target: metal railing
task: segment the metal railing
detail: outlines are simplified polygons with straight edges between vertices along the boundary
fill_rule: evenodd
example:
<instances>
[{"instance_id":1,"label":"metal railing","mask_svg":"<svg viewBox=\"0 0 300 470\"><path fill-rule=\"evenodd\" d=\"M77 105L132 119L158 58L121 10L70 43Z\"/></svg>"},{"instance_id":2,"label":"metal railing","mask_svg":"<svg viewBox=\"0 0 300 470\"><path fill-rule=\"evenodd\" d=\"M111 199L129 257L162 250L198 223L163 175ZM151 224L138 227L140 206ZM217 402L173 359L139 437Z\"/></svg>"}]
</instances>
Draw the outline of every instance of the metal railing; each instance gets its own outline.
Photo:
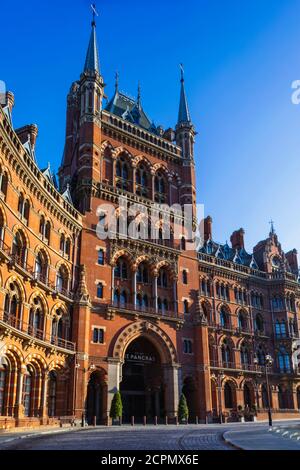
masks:
<instances>
[{"instance_id":1,"label":"metal railing","mask_svg":"<svg viewBox=\"0 0 300 470\"><path fill-rule=\"evenodd\" d=\"M235 362L221 361L211 360L210 363L210 368L227 369L241 371L246 371L251 372L262 373L264 369L264 367L262 366L249 363L241 363Z\"/></svg>"},{"instance_id":2,"label":"metal railing","mask_svg":"<svg viewBox=\"0 0 300 470\"><path fill-rule=\"evenodd\" d=\"M0 310L0 321L11 327L15 328L19 331L39 340L44 341L48 343L71 351L75 351L75 343L70 341L45 332L44 330L36 328L31 324L26 322L19 318L3 310Z\"/></svg>"}]
</instances>

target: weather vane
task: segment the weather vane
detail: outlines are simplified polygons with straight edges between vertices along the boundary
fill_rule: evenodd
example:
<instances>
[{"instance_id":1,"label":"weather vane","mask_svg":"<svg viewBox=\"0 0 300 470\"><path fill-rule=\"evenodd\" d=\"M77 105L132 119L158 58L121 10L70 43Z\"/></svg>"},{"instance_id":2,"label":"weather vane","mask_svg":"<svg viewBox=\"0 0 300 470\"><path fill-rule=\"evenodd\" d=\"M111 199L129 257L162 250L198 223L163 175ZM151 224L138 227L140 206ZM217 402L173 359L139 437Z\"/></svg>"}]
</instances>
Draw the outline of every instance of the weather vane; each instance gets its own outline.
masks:
<instances>
[{"instance_id":1,"label":"weather vane","mask_svg":"<svg viewBox=\"0 0 300 470\"><path fill-rule=\"evenodd\" d=\"M98 16L99 16L99 15L96 9L96 4L91 4L91 8L93 13L93 20L92 24L95 25L95 17Z\"/></svg>"}]
</instances>

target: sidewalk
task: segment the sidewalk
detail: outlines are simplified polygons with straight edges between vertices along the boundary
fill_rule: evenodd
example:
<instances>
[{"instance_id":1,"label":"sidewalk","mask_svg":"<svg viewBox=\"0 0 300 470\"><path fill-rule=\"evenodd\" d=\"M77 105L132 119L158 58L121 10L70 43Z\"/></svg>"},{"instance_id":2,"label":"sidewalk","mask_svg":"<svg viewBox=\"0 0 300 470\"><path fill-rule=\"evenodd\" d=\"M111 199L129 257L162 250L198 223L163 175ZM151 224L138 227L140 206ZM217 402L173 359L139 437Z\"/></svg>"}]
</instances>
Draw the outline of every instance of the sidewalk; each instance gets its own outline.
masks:
<instances>
[{"instance_id":1,"label":"sidewalk","mask_svg":"<svg viewBox=\"0 0 300 470\"><path fill-rule=\"evenodd\" d=\"M25 429L16 429L12 431L4 431L0 432L0 446L4 445L11 442L32 437L36 435L37 436L56 434L67 432L73 432L85 429L78 426L79 427L61 427L57 426L49 428L49 425L44 427L37 428L29 429L31 428Z\"/></svg>"},{"instance_id":2,"label":"sidewalk","mask_svg":"<svg viewBox=\"0 0 300 470\"><path fill-rule=\"evenodd\" d=\"M242 450L296 450L300 451L300 442L294 438L294 433L286 431L285 428L274 428L271 432L267 426L265 429L230 431L226 431L223 435L224 440L236 448Z\"/></svg>"}]
</instances>

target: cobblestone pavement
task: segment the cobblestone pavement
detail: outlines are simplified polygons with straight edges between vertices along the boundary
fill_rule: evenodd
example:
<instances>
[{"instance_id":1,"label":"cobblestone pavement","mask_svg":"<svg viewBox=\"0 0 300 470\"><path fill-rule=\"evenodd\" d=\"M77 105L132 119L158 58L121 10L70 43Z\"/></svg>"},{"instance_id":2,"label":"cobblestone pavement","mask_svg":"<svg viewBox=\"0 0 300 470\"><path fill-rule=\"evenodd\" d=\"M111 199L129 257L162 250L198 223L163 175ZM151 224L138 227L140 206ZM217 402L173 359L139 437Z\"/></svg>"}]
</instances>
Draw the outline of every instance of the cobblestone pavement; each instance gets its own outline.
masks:
<instances>
[{"instance_id":1,"label":"cobblestone pavement","mask_svg":"<svg viewBox=\"0 0 300 470\"><path fill-rule=\"evenodd\" d=\"M243 437L245 448L263 448L262 443L272 440L274 449L290 445L288 440L276 436L268 431L267 423L246 423L242 424L234 423L235 424L217 425L159 426L139 426L133 427L129 426L117 427L103 427L69 430L60 433L56 432L40 435L0 436L0 449L7 450L108 450L159 450L163 451L180 450L190 451L201 450L233 450L235 449L222 438L224 434L233 437ZM254 440L257 435L257 441Z\"/></svg>"}]
</instances>

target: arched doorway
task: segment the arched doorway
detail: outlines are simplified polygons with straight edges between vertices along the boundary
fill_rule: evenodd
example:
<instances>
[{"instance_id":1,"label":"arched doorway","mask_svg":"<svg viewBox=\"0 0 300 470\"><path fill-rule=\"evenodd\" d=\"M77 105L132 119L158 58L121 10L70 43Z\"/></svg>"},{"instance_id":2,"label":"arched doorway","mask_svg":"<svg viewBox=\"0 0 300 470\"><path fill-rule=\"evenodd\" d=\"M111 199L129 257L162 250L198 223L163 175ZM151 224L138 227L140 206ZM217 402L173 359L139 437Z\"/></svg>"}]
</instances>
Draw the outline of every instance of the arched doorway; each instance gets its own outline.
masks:
<instances>
[{"instance_id":1,"label":"arched doorway","mask_svg":"<svg viewBox=\"0 0 300 470\"><path fill-rule=\"evenodd\" d=\"M145 415L148 420L153 420L154 416L163 417L165 413L164 406L164 397L163 374L160 355L152 342L145 337L141 336L130 343L125 352L125 361L122 370L122 380L120 388L123 404L123 420L128 423L133 415L136 422L141 421Z\"/></svg>"},{"instance_id":2,"label":"arched doorway","mask_svg":"<svg viewBox=\"0 0 300 470\"><path fill-rule=\"evenodd\" d=\"M244 386L244 406L247 407L251 408L254 404L253 395L253 391L251 388L249 384L245 383Z\"/></svg>"},{"instance_id":3,"label":"arched doorway","mask_svg":"<svg viewBox=\"0 0 300 470\"><path fill-rule=\"evenodd\" d=\"M194 379L191 377L187 377L184 381L182 392L184 394L186 398L189 411L189 417L192 419L196 417L196 388Z\"/></svg>"},{"instance_id":4,"label":"arched doorway","mask_svg":"<svg viewBox=\"0 0 300 470\"><path fill-rule=\"evenodd\" d=\"M100 372L96 371L91 374L90 379L88 385L87 393L86 410L86 418L89 425L96 424L101 424L103 411L103 387L102 378Z\"/></svg>"}]
</instances>

